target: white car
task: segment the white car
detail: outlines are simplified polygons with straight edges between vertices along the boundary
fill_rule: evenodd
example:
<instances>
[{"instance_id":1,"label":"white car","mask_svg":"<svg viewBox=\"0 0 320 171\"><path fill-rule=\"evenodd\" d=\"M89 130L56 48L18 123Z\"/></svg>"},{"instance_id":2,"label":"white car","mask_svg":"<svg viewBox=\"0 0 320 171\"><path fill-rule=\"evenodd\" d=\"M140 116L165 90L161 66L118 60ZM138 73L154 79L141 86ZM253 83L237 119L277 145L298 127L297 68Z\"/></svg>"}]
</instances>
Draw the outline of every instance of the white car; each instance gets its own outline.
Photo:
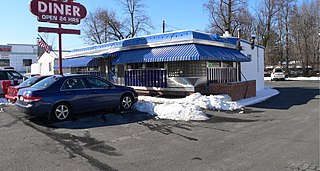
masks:
<instances>
[{"instance_id":1,"label":"white car","mask_svg":"<svg viewBox=\"0 0 320 171\"><path fill-rule=\"evenodd\" d=\"M271 73L271 81L278 80L285 80L285 72L282 68L276 67L276 69L275 67Z\"/></svg>"}]
</instances>

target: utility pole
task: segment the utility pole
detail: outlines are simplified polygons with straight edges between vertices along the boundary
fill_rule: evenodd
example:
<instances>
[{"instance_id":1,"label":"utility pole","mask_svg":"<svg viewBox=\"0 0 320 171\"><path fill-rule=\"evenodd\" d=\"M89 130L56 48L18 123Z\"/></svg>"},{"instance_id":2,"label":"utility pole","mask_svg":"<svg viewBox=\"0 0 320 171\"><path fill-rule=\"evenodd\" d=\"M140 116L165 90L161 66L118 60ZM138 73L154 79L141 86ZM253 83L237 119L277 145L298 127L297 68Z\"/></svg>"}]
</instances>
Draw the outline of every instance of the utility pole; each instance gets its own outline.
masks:
<instances>
[{"instance_id":1,"label":"utility pole","mask_svg":"<svg viewBox=\"0 0 320 171\"><path fill-rule=\"evenodd\" d=\"M165 21L163 19L162 28L163 33L165 33Z\"/></svg>"},{"instance_id":2,"label":"utility pole","mask_svg":"<svg viewBox=\"0 0 320 171\"><path fill-rule=\"evenodd\" d=\"M259 64L260 66L259 61L259 30L260 28L258 24L256 30L257 44L257 70L259 73Z\"/></svg>"}]
</instances>

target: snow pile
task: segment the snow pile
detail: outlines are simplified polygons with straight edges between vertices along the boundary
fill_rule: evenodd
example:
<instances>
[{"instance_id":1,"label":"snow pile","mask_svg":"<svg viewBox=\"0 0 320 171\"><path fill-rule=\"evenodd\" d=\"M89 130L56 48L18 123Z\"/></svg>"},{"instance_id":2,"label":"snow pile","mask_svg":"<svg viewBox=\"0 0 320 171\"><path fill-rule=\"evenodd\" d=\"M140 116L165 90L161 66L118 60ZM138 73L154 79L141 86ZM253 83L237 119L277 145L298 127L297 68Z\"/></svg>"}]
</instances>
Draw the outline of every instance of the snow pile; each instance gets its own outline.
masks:
<instances>
[{"instance_id":1,"label":"snow pile","mask_svg":"<svg viewBox=\"0 0 320 171\"><path fill-rule=\"evenodd\" d=\"M236 110L241 108L242 106L236 103L231 101L231 97L228 95L214 95L206 96L199 93L194 93L184 98L176 99L159 98L155 97L145 96L139 96L139 102L136 103L134 107L137 110L141 112L145 112L151 115L156 116L161 119L182 120L186 121L193 120L208 120L209 118L203 113L202 109L219 110Z\"/></svg>"},{"instance_id":2,"label":"snow pile","mask_svg":"<svg viewBox=\"0 0 320 171\"><path fill-rule=\"evenodd\" d=\"M189 121L190 120L199 120L197 121L204 120L208 120L209 118L202 112L200 107L196 105L190 105L188 106L175 103L173 104L160 104L155 106L154 109L154 113L156 113L158 118L162 119L179 120Z\"/></svg>"},{"instance_id":3,"label":"snow pile","mask_svg":"<svg viewBox=\"0 0 320 171\"><path fill-rule=\"evenodd\" d=\"M271 88L272 87L265 87L265 89L257 91L256 97L255 97L244 99L237 101L238 104L242 106L247 106L259 103L268 99L274 96L279 94L279 91L276 90Z\"/></svg>"},{"instance_id":4,"label":"snow pile","mask_svg":"<svg viewBox=\"0 0 320 171\"><path fill-rule=\"evenodd\" d=\"M291 77L293 78L289 77L291 78L286 78L286 80L320 80L320 77Z\"/></svg>"},{"instance_id":5,"label":"snow pile","mask_svg":"<svg viewBox=\"0 0 320 171\"><path fill-rule=\"evenodd\" d=\"M285 78L285 80L298 81L306 80L311 81L313 81L320 80L320 77L288 77L290 78ZM271 79L271 77L264 77L264 80L270 81Z\"/></svg>"},{"instance_id":6,"label":"snow pile","mask_svg":"<svg viewBox=\"0 0 320 171\"><path fill-rule=\"evenodd\" d=\"M139 101L135 103L133 107L134 108L139 111L142 112L149 113L147 114L154 116L152 115L156 115L154 111L155 104L151 102L143 102Z\"/></svg>"},{"instance_id":7,"label":"snow pile","mask_svg":"<svg viewBox=\"0 0 320 171\"><path fill-rule=\"evenodd\" d=\"M0 98L0 105L8 105L10 103L6 100L8 99L2 98Z\"/></svg>"},{"instance_id":8,"label":"snow pile","mask_svg":"<svg viewBox=\"0 0 320 171\"><path fill-rule=\"evenodd\" d=\"M212 95L208 96L202 95L199 93L194 93L184 98L178 99L173 99L161 98L146 96L139 96L139 100L141 101L145 101L152 102L156 104L181 104L187 106L191 105L195 105L199 106L203 109L220 110L231 110L231 111L239 109L242 107L235 102L232 102L230 96L225 94L223 95Z\"/></svg>"},{"instance_id":9,"label":"snow pile","mask_svg":"<svg viewBox=\"0 0 320 171\"><path fill-rule=\"evenodd\" d=\"M188 96L184 98L176 99L160 98L156 97L144 96L139 96L139 102L135 103L134 108L140 112L144 112L161 119L182 120L186 121L193 120L207 120L209 119L202 110L204 109L211 110L218 110L231 111L238 110L245 106L256 104L266 100L280 93L276 90L270 87L266 87L265 89L257 91L256 97L249 98L236 101L231 101L231 97L225 94L221 95L214 95L206 96L199 93L195 93Z\"/></svg>"}]
</instances>

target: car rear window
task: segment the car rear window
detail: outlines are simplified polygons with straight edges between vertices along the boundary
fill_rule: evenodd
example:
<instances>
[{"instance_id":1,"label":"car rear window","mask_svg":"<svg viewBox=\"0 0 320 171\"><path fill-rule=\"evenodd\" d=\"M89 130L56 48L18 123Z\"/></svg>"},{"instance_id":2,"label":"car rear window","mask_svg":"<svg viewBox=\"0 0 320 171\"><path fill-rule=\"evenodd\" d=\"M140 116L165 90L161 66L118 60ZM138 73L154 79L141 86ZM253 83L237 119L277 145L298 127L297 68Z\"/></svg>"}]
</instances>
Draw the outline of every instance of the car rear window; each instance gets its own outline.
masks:
<instances>
[{"instance_id":1,"label":"car rear window","mask_svg":"<svg viewBox=\"0 0 320 171\"><path fill-rule=\"evenodd\" d=\"M0 80L10 80L19 79L23 79L23 76L17 72L15 71L1 71L0 74Z\"/></svg>"},{"instance_id":2,"label":"car rear window","mask_svg":"<svg viewBox=\"0 0 320 171\"><path fill-rule=\"evenodd\" d=\"M60 77L50 76L52 77L48 77L42 80L31 86L32 88L43 89L47 88L62 78Z\"/></svg>"},{"instance_id":3,"label":"car rear window","mask_svg":"<svg viewBox=\"0 0 320 171\"><path fill-rule=\"evenodd\" d=\"M17 72L15 71L8 71L9 77L9 79L12 79L10 77L13 77L13 79L23 79L23 76Z\"/></svg>"},{"instance_id":4,"label":"car rear window","mask_svg":"<svg viewBox=\"0 0 320 171\"><path fill-rule=\"evenodd\" d=\"M30 86L39 78L37 77L31 77L21 83L20 86Z\"/></svg>"}]
</instances>

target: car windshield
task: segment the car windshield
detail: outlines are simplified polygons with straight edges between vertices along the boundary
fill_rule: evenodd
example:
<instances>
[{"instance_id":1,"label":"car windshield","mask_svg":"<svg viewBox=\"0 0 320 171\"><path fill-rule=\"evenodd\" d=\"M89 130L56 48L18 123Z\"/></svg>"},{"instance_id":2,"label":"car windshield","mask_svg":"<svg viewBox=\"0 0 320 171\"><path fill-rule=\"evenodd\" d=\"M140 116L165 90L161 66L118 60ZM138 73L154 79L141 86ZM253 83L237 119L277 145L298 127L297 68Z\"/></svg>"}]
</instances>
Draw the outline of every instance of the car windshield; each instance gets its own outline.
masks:
<instances>
[{"instance_id":1,"label":"car windshield","mask_svg":"<svg viewBox=\"0 0 320 171\"><path fill-rule=\"evenodd\" d=\"M17 72L15 71L10 71L8 72L9 74L8 73L9 79L23 79L23 76Z\"/></svg>"},{"instance_id":2,"label":"car windshield","mask_svg":"<svg viewBox=\"0 0 320 171\"><path fill-rule=\"evenodd\" d=\"M57 81L61 79L60 77L51 76L51 77L46 78L31 86L32 88L43 89L44 89L50 86Z\"/></svg>"},{"instance_id":3,"label":"car windshield","mask_svg":"<svg viewBox=\"0 0 320 171\"><path fill-rule=\"evenodd\" d=\"M30 86L39 78L37 77L31 77L21 83L20 86Z\"/></svg>"},{"instance_id":4,"label":"car windshield","mask_svg":"<svg viewBox=\"0 0 320 171\"><path fill-rule=\"evenodd\" d=\"M283 72L283 70L279 68L274 70L276 71L274 72Z\"/></svg>"}]
</instances>

